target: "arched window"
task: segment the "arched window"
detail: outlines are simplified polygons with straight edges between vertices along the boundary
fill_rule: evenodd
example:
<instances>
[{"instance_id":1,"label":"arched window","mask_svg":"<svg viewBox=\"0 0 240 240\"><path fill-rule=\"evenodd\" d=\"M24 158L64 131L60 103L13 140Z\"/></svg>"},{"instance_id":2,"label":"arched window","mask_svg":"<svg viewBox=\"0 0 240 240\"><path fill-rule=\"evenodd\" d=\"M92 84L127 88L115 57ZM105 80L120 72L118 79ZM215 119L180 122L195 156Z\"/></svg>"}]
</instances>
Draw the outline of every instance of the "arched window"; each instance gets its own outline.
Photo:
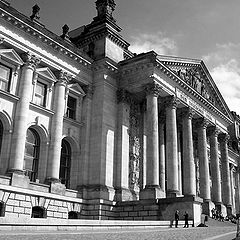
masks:
<instances>
[{"instance_id":1,"label":"arched window","mask_svg":"<svg viewBox=\"0 0 240 240\"><path fill-rule=\"evenodd\" d=\"M70 145L67 141L63 139L62 142L61 152L60 169L60 175L59 173L60 179L62 184L65 184L66 188L69 188L70 186L70 177L71 159L71 149Z\"/></svg>"},{"instance_id":2,"label":"arched window","mask_svg":"<svg viewBox=\"0 0 240 240\"><path fill-rule=\"evenodd\" d=\"M68 214L68 219L78 219L78 213L74 211L70 211Z\"/></svg>"},{"instance_id":3,"label":"arched window","mask_svg":"<svg viewBox=\"0 0 240 240\"><path fill-rule=\"evenodd\" d=\"M40 140L38 133L33 129L31 128L30 127L27 131L27 133L25 145L24 167L25 173L30 179L30 181L35 181L37 177L38 167L39 158Z\"/></svg>"},{"instance_id":4,"label":"arched window","mask_svg":"<svg viewBox=\"0 0 240 240\"><path fill-rule=\"evenodd\" d=\"M34 218L46 218L47 214L46 213L46 209L42 207L36 206L32 208L32 213L31 217Z\"/></svg>"},{"instance_id":5,"label":"arched window","mask_svg":"<svg viewBox=\"0 0 240 240\"><path fill-rule=\"evenodd\" d=\"M3 125L1 121L0 122L0 153L1 155L1 151L3 136Z\"/></svg>"}]
</instances>

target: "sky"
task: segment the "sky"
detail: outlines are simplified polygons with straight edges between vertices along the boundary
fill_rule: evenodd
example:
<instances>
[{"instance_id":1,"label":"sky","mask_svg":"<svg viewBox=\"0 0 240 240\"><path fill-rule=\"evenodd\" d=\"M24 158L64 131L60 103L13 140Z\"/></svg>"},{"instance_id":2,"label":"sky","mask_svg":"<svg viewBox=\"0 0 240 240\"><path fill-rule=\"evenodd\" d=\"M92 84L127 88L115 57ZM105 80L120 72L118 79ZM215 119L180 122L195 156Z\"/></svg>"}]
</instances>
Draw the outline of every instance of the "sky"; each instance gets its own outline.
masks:
<instances>
[{"instance_id":1,"label":"sky","mask_svg":"<svg viewBox=\"0 0 240 240\"><path fill-rule=\"evenodd\" d=\"M240 14L240 0L115 0L116 8L113 15L117 22L123 29L121 33L124 38L131 44L130 50L137 53L145 52L153 50L160 54L199 59L203 60L211 74L225 100L231 111L236 111L240 116ZM38 4L40 8L40 21L50 30L55 33L60 35L62 26L67 23L71 30L83 25L89 24L96 15L95 0L8 0L12 6L25 15L30 16L33 5Z\"/></svg>"}]
</instances>

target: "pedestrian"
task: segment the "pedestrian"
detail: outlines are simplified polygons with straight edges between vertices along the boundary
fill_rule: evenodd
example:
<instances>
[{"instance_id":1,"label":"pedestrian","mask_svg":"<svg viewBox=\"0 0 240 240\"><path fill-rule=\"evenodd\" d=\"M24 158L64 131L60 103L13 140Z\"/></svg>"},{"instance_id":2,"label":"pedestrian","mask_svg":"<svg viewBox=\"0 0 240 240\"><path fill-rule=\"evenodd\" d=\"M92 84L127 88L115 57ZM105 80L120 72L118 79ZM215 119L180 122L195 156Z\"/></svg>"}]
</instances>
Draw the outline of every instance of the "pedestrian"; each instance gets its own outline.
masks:
<instances>
[{"instance_id":1,"label":"pedestrian","mask_svg":"<svg viewBox=\"0 0 240 240\"><path fill-rule=\"evenodd\" d=\"M189 223L188 222L189 216L187 211L185 211L184 218L185 219L185 223L184 228L188 228L189 227Z\"/></svg>"},{"instance_id":2,"label":"pedestrian","mask_svg":"<svg viewBox=\"0 0 240 240\"><path fill-rule=\"evenodd\" d=\"M179 215L179 211L177 210L176 209L175 216L175 227L178 228Z\"/></svg>"}]
</instances>

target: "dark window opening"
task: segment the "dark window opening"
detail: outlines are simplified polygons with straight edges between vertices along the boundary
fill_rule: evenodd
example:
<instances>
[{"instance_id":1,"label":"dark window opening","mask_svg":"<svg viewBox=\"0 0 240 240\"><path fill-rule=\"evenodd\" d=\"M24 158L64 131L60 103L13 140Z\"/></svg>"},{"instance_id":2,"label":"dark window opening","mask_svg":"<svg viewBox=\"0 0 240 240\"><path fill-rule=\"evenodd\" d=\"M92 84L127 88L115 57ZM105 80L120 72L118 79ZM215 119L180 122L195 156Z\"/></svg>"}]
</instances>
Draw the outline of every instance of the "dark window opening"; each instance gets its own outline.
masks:
<instances>
[{"instance_id":1,"label":"dark window opening","mask_svg":"<svg viewBox=\"0 0 240 240\"><path fill-rule=\"evenodd\" d=\"M3 137L3 125L1 121L0 122L0 156L1 154L2 143Z\"/></svg>"},{"instance_id":2,"label":"dark window opening","mask_svg":"<svg viewBox=\"0 0 240 240\"><path fill-rule=\"evenodd\" d=\"M70 177L71 159L71 149L70 145L67 141L63 139L62 142L61 152L60 167L60 175L59 173L60 179L62 184L65 184L66 188L69 188L70 186Z\"/></svg>"},{"instance_id":3,"label":"dark window opening","mask_svg":"<svg viewBox=\"0 0 240 240\"><path fill-rule=\"evenodd\" d=\"M68 214L68 219L78 219L78 213L74 211L70 211Z\"/></svg>"},{"instance_id":4,"label":"dark window opening","mask_svg":"<svg viewBox=\"0 0 240 240\"><path fill-rule=\"evenodd\" d=\"M32 208L32 216L30 217L35 218L46 218L47 214L46 213L46 209L42 207L36 206Z\"/></svg>"},{"instance_id":5,"label":"dark window opening","mask_svg":"<svg viewBox=\"0 0 240 240\"><path fill-rule=\"evenodd\" d=\"M3 64L0 64L0 89L4 91L9 91L11 78L12 74L12 69L9 67Z\"/></svg>"},{"instance_id":6,"label":"dark window opening","mask_svg":"<svg viewBox=\"0 0 240 240\"><path fill-rule=\"evenodd\" d=\"M6 207L5 203L1 202L0 203L0 217L4 217L5 215L5 205Z\"/></svg>"},{"instance_id":7,"label":"dark window opening","mask_svg":"<svg viewBox=\"0 0 240 240\"><path fill-rule=\"evenodd\" d=\"M30 181L35 181L37 177L38 169L39 156L40 148L40 139L38 134L34 129L30 128L27 131L25 146L24 165L25 175L30 177Z\"/></svg>"},{"instance_id":8,"label":"dark window opening","mask_svg":"<svg viewBox=\"0 0 240 240\"><path fill-rule=\"evenodd\" d=\"M66 115L67 117L72 119L75 120L76 118L76 108L77 102L76 98L74 98L70 96L68 96L67 107Z\"/></svg>"}]
</instances>

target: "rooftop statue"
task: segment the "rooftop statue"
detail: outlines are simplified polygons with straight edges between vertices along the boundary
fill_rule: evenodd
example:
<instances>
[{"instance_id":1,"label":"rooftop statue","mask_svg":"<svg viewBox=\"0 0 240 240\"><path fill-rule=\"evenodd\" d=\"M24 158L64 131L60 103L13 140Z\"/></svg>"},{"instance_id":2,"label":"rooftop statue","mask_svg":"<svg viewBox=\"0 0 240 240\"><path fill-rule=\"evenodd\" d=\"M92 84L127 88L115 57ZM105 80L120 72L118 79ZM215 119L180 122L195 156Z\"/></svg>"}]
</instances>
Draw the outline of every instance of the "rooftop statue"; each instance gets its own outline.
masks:
<instances>
[{"instance_id":1,"label":"rooftop statue","mask_svg":"<svg viewBox=\"0 0 240 240\"><path fill-rule=\"evenodd\" d=\"M116 5L114 0L97 0L96 2L96 6L98 14L98 17L103 18L101 17L105 17L107 16L113 19L112 14L115 9L115 7Z\"/></svg>"}]
</instances>

